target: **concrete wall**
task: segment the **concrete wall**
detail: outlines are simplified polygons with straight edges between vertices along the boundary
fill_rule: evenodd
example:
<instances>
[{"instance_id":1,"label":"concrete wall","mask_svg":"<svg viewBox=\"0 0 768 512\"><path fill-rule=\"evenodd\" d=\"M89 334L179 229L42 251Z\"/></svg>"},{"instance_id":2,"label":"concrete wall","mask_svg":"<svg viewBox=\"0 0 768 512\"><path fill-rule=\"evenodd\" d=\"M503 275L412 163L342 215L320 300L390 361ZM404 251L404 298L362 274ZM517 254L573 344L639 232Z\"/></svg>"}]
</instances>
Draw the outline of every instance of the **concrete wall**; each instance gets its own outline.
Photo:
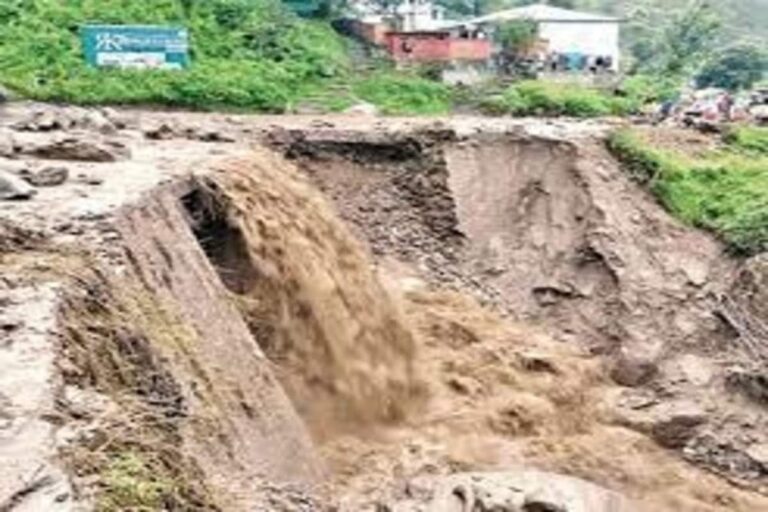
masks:
<instances>
[{"instance_id":1,"label":"concrete wall","mask_svg":"<svg viewBox=\"0 0 768 512\"><path fill-rule=\"evenodd\" d=\"M619 41L620 24L616 22L542 22L540 26L540 37L549 41L549 50L555 52L562 53L579 52L587 55L602 56L610 56L613 60L613 69L618 71L620 58Z\"/></svg>"},{"instance_id":2,"label":"concrete wall","mask_svg":"<svg viewBox=\"0 0 768 512\"><path fill-rule=\"evenodd\" d=\"M391 56L398 62L439 62L462 61L486 61L490 58L492 49L490 41L485 39L462 39L450 37L447 33L443 34L437 33L390 33L387 37L387 48Z\"/></svg>"}]
</instances>

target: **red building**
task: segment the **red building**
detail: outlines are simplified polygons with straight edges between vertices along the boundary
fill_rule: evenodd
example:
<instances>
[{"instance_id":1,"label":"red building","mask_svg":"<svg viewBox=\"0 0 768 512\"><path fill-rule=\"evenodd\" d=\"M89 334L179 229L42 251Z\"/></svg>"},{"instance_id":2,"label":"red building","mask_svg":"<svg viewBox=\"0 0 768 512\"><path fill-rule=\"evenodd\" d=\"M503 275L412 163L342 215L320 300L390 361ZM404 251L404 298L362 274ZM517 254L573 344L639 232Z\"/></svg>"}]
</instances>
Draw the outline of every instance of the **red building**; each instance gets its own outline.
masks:
<instances>
[{"instance_id":1,"label":"red building","mask_svg":"<svg viewBox=\"0 0 768 512\"><path fill-rule=\"evenodd\" d=\"M492 55L492 43L486 38L464 38L455 36L447 31L422 31L420 32L390 32L386 34L385 42L387 50L394 60L401 63L412 62L443 62L466 61L487 61Z\"/></svg>"}]
</instances>

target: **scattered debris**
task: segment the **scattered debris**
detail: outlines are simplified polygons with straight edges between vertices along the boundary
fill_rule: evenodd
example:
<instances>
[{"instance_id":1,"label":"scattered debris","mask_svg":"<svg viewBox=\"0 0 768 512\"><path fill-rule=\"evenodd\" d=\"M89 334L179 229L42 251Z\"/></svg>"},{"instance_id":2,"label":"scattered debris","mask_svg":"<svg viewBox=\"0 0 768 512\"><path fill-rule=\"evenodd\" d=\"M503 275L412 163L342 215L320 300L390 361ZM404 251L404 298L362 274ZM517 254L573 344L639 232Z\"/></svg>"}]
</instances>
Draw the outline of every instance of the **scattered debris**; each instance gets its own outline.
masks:
<instances>
[{"instance_id":1,"label":"scattered debris","mask_svg":"<svg viewBox=\"0 0 768 512\"><path fill-rule=\"evenodd\" d=\"M425 477L408 482L404 498L382 506L380 510L402 511L447 512L485 511L504 512L639 512L637 508L621 495L582 480L556 474L533 471L510 472L499 473L479 473L459 474L443 477Z\"/></svg>"},{"instance_id":2,"label":"scattered debris","mask_svg":"<svg viewBox=\"0 0 768 512\"><path fill-rule=\"evenodd\" d=\"M35 144L31 144L21 148L21 153L27 155L45 159L102 162L112 162L129 159L131 155L129 148L123 141L105 139L99 140L90 135L67 135L50 140Z\"/></svg>"}]
</instances>

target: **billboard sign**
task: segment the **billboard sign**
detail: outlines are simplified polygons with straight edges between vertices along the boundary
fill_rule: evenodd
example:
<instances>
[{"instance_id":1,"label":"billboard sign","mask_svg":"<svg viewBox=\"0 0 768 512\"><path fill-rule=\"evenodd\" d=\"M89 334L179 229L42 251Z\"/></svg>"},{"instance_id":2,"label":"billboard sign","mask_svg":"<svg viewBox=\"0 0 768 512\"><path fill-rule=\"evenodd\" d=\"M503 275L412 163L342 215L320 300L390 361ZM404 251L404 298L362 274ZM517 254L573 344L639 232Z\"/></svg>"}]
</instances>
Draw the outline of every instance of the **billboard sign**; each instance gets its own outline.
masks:
<instances>
[{"instance_id":1,"label":"billboard sign","mask_svg":"<svg viewBox=\"0 0 768 512\"><path fill-rule=\"evenodd\" d=\"M115 25L86 25L81 28L81 38L87 63L95 67L108 67L126 69L164 69L177 70L186 68L189 64L189 34L185 28L153 26Z\"/></svg>"}]
</instances>

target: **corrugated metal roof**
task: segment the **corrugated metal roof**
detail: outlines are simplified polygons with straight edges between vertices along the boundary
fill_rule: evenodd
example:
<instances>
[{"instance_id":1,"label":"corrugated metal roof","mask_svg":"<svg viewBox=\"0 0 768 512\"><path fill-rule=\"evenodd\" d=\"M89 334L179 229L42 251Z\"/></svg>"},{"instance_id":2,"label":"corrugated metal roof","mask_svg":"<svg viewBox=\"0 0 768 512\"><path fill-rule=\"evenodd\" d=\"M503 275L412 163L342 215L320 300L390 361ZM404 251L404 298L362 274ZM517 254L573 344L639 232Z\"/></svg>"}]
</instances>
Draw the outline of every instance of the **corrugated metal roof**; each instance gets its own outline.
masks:
<instances>
[{"instance_id":1,"label":"corrugated metal roof","mask_svg":"<svg viewBox=\"0 0 768 512\"><path fill-rule=\"evenodd\" d=\"M617 23L623 21L621 18L577 11L555 7L544 4L535 4L528 6L499 11L486 15L466 20L458 21L453 24L455 26L484 24L502 21L521 19L528 19L540 22L610 22Z\"/></svg>"}]
</instances>

